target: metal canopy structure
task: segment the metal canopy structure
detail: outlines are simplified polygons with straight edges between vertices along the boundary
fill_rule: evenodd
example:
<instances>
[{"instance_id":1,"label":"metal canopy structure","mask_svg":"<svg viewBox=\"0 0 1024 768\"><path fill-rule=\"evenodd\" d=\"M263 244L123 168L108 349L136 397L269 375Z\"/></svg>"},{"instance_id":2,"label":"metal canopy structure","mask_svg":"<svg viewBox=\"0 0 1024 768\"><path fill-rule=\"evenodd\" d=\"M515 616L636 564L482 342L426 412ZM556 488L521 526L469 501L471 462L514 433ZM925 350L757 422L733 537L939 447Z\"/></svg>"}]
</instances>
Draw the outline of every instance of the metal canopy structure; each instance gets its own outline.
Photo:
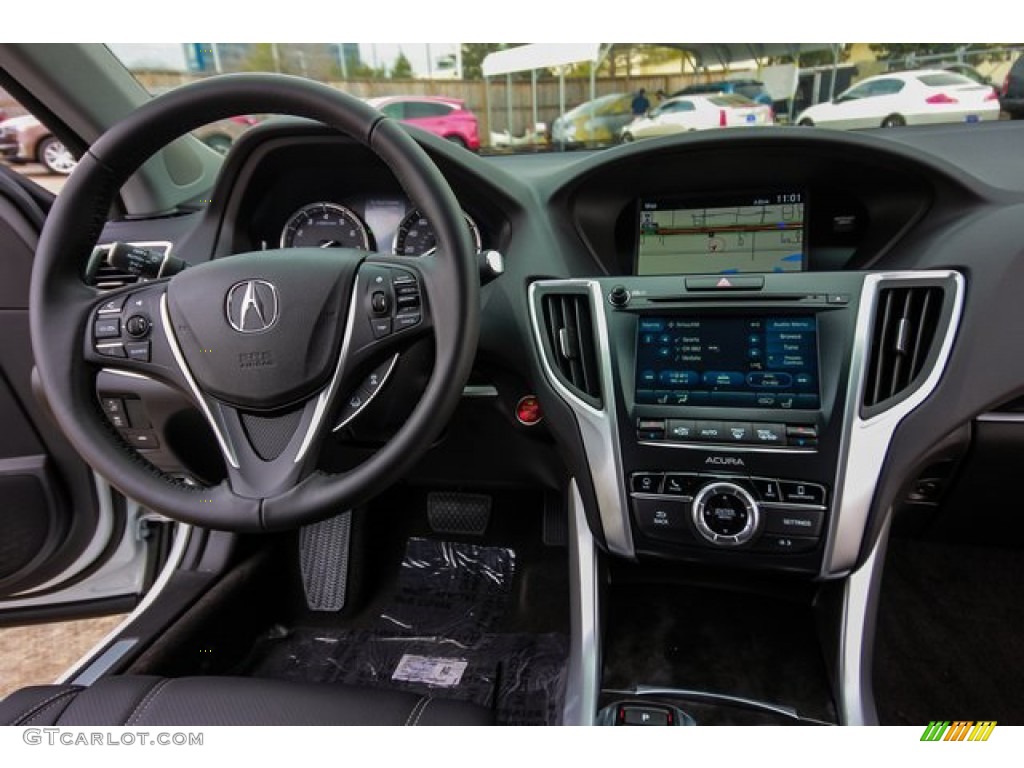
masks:
<instances>
[{"instance_id":1,"label":"metal canopy structure","mask_svg":"<svg viewBox=\"0 0 1024 768\"><path fill-rule=\"evenodd\" d=\"M831 51L835 60L842 44L834 43L654 43L657 45L680 50L692 60L695 69L713 66L728 67L737 62L754 60L759 65L766 59L790 56L797 62L800 56L807 53L823 51Z\"/></svg>"}]
</instances>

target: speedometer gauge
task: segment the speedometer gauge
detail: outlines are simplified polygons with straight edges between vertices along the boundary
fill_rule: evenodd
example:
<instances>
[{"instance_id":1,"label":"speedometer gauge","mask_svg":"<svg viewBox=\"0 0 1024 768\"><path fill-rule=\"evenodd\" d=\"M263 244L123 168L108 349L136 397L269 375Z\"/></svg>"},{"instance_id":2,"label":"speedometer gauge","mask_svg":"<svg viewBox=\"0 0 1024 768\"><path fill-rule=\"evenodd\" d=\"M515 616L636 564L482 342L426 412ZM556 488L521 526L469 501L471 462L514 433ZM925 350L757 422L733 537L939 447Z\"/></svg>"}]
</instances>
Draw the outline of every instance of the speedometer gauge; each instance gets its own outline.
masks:
<instances>
[{"instance_id":1,"label":"speedometer gauge","mask_svg":"<svg viewBox=\"0 0 1024 768\"><path fill-rule=\"evenodd\" d=\"M407 214L399 225L395 238L392 252L397 255L412 256L420 256L430 253L435 250L437 243L435 231L429 221L422 215L418 209L414 209ZM463 216L469 229L476 251L480 251L482 247L481 235L476 223L463 211Z\"/></svg>"},{"instance_id":2,"label":"speedometer gauge","mask_svg":"<svg viewBox=\"0 0 1024 768\"><path fill-rule=\"evenodd\" d=\"M281 247L344 248L371 250L370 238L366 227L355 213L345 206L328 202L318 202L303 207L289 218L281 234Z\"/></svg>"}]
</instances>

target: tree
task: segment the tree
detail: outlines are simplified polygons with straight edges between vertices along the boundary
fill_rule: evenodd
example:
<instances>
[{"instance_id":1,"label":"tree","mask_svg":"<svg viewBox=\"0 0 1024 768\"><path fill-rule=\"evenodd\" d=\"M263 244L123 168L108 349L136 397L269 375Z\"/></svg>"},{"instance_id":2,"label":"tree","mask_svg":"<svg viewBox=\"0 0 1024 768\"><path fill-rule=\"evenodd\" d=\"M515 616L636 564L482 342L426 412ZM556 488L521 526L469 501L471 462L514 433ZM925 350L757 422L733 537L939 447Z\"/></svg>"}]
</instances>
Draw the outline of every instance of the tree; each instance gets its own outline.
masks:
<instances>
[{"instance_id":1,"label":"tree","mask_svg":"<svg viewBox=\"0 0 1024 768\"><path fill-rule=\"evenodd\" d=\"M403 52L400 51L390 72L390 78L395 79L411 79L415 76L410 62Z\"/></svg>"},{"instance_id":2,"label":"tree","mask_svg":"<svg viewBox=\"0 0 1024 768\"><path fill-rule=\"evenodd\" d=\"M953 59L963 49L964 53L971 54L975 64L984 59L1003 60L1005 54L985 53L997 49L1004 48L1006 44L982 43L921 43L909 44L873 43L868 45L871 51L877 54L879 59L902 60L906 64L911 65L915 60L923 57L946 56ZM983 55L976 59L979 53Z\"/></svg>"},{"instance_id":3,"label":"tree","mask_svg":"<svg viewBox=\"0 0 1024 768\"><path fill-rule=\"evenodd\" d=\"M241 71L258 72L271 72L280 71L280 66L279 61L275 60L272 44L268 43L258 43L253 45L246 56L240 63L239 67Z\"/></svg>"}]
</instances>

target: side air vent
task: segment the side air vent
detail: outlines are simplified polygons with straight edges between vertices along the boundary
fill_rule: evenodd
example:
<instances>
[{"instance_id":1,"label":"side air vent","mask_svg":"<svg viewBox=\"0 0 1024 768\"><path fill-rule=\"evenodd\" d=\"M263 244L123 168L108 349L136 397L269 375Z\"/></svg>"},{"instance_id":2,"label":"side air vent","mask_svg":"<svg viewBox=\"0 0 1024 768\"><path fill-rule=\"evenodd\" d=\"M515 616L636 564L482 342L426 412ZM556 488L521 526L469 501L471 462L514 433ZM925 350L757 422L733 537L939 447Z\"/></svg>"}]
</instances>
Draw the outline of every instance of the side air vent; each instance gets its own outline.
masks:
<instances>
[{"instance_id":1,"label":"side air vent","mask_svg":"<svg viewBox=\"0 0 1024 768\"><path fill-rule=\"evenodd\" d=\"M564 382L582 399L595 407L601 407L601 388L593 319L588 294L548 294L542 298L548 345L553 366Z\"/></svg>"},{"instance_id":2,"label":"side air vent","mask_svg":"<svg viewBox=\"0 0 1024 768\"><path fill-rule=\"evenodd\" d=\"M862 405L869 408L892 400L909 390L929 360L942 312L944 290L938 287L915 286L904 288L884 288L880 290L872 334L868 373Z\"/></svg>"},{"instance_id":3,"label":"side air vent","mask_svg":"<svg viewBox=\"0 0 1024 768\"><path fill-rule=\"evenodd\" d=\"M108 263L107 258L111 248L111 244L100 244L95 247L86 267L85 274L86 283L102 290L111 290L138 282L140 278L136 275L119 270ZM143 246L152 251L166 255L170 250L171 244L166 242L131 243L131 245Z\"/></svg>"}]
</instances>

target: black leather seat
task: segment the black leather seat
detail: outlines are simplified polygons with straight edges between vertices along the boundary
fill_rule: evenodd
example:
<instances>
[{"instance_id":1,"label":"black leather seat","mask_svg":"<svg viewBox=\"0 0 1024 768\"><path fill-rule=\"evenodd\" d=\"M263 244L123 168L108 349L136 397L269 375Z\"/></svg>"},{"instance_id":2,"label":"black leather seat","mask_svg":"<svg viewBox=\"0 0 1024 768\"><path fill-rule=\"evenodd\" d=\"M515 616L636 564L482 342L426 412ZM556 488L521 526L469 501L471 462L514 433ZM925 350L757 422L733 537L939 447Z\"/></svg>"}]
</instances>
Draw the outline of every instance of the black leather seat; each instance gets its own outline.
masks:
<instances>
[{"instance_id":1,"label":"black leather seat","mask_svg":"<svg viewBox=\"0 0 1024 768\"><path fill-rule=\"evenodd\" d=\"M107 677L88 687L68 685L37 686L16 691L0 703L0 724L27 726L89 726L340 725L493 725L493 712L473 704L405 692L358 688L332 684L299 683L266 679L219 677L166 678L145 676Z\"/></svg>"}]
</instances>

